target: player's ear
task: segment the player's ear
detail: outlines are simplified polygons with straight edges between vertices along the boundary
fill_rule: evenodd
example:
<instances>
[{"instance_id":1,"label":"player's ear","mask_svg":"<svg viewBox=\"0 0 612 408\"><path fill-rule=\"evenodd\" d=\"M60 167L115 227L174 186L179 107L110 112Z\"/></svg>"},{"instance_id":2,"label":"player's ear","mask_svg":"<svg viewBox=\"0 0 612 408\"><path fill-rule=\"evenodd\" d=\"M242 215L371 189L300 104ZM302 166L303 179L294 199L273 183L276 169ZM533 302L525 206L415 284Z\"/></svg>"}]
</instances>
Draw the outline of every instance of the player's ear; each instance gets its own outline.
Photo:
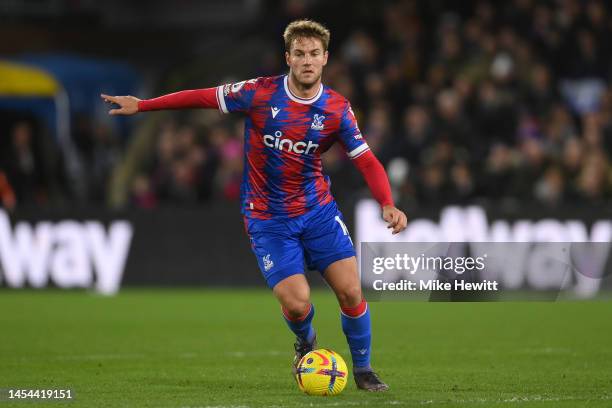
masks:
<instances>
[{"instance_id":1,"label":"player's ear","mask_svg":"<svg viewBox=\"0 0 612 408\"><path fill-rule=\"evenodd\" d=\"M324 66L327 64L328 58L328 53L327 49L324 53L323 67Z\"/></svg>"},{"instance_id":2,"label":"player's ear","mask_svg":"<svg viewBox=\"0 0 612 408\"><path fill-rule=\"evenodd\" d=\"M287 50L285 53L286 62L287 66L290 66L290 54Z\"/></svg>"}]
</instances>

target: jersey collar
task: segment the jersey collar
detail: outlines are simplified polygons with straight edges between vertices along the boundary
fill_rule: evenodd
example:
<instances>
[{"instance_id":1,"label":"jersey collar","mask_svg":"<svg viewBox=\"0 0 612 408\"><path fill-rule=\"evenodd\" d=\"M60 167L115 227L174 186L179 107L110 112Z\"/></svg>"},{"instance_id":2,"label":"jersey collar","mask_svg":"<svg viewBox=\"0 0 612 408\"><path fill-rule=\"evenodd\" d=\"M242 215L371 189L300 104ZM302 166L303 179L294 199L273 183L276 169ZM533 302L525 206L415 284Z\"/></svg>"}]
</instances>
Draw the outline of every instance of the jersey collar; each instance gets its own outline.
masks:
<instances>
[{"instance_id":1,"label":"jersey collar","mask_svg":"<svg viewBox=\"0 0 612 408\"><path fill-rule=\"evenodd\" d=\"M319 99L323 92L323 85L321 82L319 90L316 95L309 99L301 98L293 94L290 89L288 83L288 75L284 75L284 88L287 95L292 101L302 104L311 104L315 102Z\"/></svg>"}]
</instances>

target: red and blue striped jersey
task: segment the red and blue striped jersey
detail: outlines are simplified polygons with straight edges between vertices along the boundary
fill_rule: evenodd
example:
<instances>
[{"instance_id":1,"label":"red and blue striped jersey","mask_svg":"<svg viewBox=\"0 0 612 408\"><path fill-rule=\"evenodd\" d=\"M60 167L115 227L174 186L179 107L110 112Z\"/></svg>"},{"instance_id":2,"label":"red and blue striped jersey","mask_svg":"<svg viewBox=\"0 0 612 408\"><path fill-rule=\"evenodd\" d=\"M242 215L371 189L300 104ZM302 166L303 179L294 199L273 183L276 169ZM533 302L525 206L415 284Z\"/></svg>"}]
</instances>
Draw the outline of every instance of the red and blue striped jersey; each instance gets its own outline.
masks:
<instances>
[{"instance_id":1,"label":"red and blue striped jersey","mask_svg":"<svg viewBox=\"0 0 612 408\"><path fill-rule=\"evenodd\" d=\"M312 99L303 99L292 94L288 86L288 77L286 76L264 77L216 87L219 109L224 113L241 112L246 113L244 141L245 164L241 189L242 211L246 216L265 219L280 216L294 217L304 214L315 207L333 202L329 179L322 171L321 155L338 140L351 159L356 158L370 149L362 136L349 102L342 96L323 84Z\"/></svg>"}]
</instances>

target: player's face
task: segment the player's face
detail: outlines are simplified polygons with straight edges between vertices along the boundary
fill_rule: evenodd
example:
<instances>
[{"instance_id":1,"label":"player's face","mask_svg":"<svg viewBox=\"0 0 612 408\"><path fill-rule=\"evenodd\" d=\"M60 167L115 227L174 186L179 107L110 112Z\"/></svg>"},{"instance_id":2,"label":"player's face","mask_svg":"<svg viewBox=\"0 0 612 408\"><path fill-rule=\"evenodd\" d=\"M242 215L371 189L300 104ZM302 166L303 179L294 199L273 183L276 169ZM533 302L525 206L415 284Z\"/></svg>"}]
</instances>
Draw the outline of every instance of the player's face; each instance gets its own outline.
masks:
<instances>
[{"instance_id":1,"label":"player's face","mask_svg":"<svg viewBox=\"0 0 612 408\"><path fill-rule=\"evenodd\" d=\"M327 64L328 52L323 49L322 43L319 39L311 37L303 37L294 39L289 52L286 52L286 62L289 67L293 77L299 84L305 87L310 87L317 84L321 78L323 67Z\"/></svg>"}]
</instances>

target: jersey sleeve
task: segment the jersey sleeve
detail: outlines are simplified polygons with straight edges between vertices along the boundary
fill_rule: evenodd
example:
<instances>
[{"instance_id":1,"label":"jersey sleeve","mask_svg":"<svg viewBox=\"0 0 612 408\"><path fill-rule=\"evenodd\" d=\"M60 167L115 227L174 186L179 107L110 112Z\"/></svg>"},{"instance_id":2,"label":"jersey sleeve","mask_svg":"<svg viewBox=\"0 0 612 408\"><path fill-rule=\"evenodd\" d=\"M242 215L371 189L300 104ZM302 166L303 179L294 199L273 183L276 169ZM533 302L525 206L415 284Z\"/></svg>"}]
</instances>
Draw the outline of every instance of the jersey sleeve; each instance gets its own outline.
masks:
<instances>
[{"instance_id":1,"label":"jersey sleeve","mask_svg":"<svg viewBox=\"0 0 612 408\"><path fill-rule=\"evenodd\" d=\"M338 136L340 142L350 159L355 159L367 151L369 151L369 147L367 143L364 139L358 126L358 124L349 102L347 102L342 114L340 121L340 126Z\"/></svg>"},{"instance_id":2,"label":"jersey sleeve","mask_svg":"<svg viewBox=\"0 0 612 408\"><path fill-rule=\"evenodd\" d=\"M242 112L247 113L250 109L256 92L261 82L261 78L257 78L234 83L225 84L217 87L217 98L220 110L224 113L237 112Z\"/></svg>"}]
</instances>

